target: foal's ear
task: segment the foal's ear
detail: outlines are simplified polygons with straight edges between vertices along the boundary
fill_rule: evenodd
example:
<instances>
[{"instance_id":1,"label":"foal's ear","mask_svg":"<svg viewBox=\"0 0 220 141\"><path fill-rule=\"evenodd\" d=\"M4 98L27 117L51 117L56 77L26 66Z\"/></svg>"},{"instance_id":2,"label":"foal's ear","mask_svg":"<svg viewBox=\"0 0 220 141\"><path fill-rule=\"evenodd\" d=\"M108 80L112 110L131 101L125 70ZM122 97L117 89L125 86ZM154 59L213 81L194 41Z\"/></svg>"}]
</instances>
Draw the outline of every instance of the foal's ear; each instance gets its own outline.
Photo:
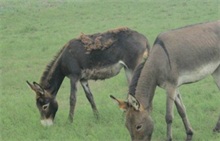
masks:
<instances>
[{"instance_id":1,"label":"foal's ear","mask_svg":"<svg viewBox=\"0 0 220 141\"><path fill-rule=\"evenodd\" d=\"M115 101L116 101L120 109L124 110L125 112L128 108L128 103L124 101L120 100L119 100L113 96L111 94L110 97Z\"/></svg>"},{"instance_id":2,"label":"foal's ear","mask_svg":"<svg viewBox=\"0 0 220 141\"><path fill-rule=\"evenodd\" d=\"M35 91L38 95L38 93L42 95L46 94L45 93L44 90L38 83L34 82L32 83L34 84L32 84L27 81L26 80L27 83L33 91Z\"/></svg>"},{"instance_id":3,"label":"foal's ear","mask_svg":"<svg viewBox=\"0 0 220 141\"><path fill-rule=\"evenodd\" d=\"M133 96L129 94L128 97L128 104L132 106L134 109L139 111L142 110L141 105L137 99Z\"/></svg>"}]
</instances>

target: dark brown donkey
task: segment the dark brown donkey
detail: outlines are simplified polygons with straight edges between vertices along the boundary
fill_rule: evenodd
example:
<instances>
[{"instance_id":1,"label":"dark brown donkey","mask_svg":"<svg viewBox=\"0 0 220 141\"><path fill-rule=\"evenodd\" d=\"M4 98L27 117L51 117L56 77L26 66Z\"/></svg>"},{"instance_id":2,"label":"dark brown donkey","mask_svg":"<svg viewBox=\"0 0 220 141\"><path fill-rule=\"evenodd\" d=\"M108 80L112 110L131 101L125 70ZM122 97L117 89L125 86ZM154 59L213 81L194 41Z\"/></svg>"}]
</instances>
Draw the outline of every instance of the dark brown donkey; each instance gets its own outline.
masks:
<instances>
[{"instance_id":1,"label":"dark brown donkey","mask_svg":"<svg viewBox=\"0 0 220 141\"><path fill-rule=\"evenodd\" d=\"M36 92L36 103L41 115L41 123L44 125L52 125L58 106L56 99L57 93L65 76L67 76L70 80L71 87L70 100L70 105L69 118L72 123L73 120L74 111L76 100L76 85L79 80L85 92L87 98L90 103L93 110L94 114L98 116L98 112L91 92L88 83L88 79L96 80L101 79L101 80L109 78L114 76L118 74L123 67L124 69L129 83L130 82L133 72L136 66L140 63L143 58L143 56L147 55L149 49L149 45L147 40L145 36L133 30L126 28L119 28L117 29L111 30L103 33L99 33L91 35L86 35L82 34L79 38L71 40L65 45L57 55L53 61L48 65L41 78L40 83L33 82L32 84L27 81L28 85Z\"/></svg>"},{"instance_id":2,"label":"dark brown donkey","mask_svg":"<svg viewBox=\"0 0 220 141\"><path fill-rule=\"evenodd\" d=\"M185 110L185 108L178 89L181 85L198 81L209 75L212 75L220 91L220 21L215 22L212 22L194 25L189 26L163 33L158 36L149 54L149 56L142 69L138 69L135 73L131 84L134 84L130 88L130 94L126 102L118 100L112 96L111 97L118 102L120 107L126 110L126 126L129 131L133 141L150 141L153 130L153 122L150 115L152 107L152 102L155 92L156 87L158 86L166 90L167 95L166 102L166 117L165 115L167 126L167 141L172 141L172 131L171 127L173 118L173 113L174 103L183 122L187 134L186 141L192 141L193 132ZM213 131L220 132L220 116ZM133 80L138 80L138 82L133 82ZM138 79L134 77L140 77Z\"/></svg>"}]
</instances>

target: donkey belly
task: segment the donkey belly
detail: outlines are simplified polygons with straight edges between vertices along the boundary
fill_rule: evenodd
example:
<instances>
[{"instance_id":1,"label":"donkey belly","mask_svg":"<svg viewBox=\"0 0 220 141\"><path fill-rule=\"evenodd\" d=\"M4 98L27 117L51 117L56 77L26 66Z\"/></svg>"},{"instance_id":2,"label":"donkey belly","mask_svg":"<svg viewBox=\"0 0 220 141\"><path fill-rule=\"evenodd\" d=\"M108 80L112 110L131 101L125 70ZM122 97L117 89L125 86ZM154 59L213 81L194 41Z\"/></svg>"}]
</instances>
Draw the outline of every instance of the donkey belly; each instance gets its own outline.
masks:
<instances>
[{"instance_id":1,"label":"donkey belly","mask_svg":"<svg viewBox=\"0 0 220 141\"><path fill-rule=\"evenodd\" d=\"M81 71L81 79L92 80L96 80L100 79L101 80L109 78L114 76L118 74L120 71L122 67L126 67L127 66L123 63L125 62L119 61L118 63L111 65L110 65L103 67L96 68L90 69L85 69Z\"/></svg>"},{"instance_id":2,"label":"donkey belly","mask_svg":"<svg viewBox=\"0 0 220 141\"><path fill-rule=\"evenodd\" d=\"M220 65L220 61L214 63L210 63L206 65L201 66L196 69L188 71L185 71L181 73L180 74L178 81L178 86L183 85L181 84L192 83L198 81L213 73L219 66Z\"/></svg>"}]
</instances>

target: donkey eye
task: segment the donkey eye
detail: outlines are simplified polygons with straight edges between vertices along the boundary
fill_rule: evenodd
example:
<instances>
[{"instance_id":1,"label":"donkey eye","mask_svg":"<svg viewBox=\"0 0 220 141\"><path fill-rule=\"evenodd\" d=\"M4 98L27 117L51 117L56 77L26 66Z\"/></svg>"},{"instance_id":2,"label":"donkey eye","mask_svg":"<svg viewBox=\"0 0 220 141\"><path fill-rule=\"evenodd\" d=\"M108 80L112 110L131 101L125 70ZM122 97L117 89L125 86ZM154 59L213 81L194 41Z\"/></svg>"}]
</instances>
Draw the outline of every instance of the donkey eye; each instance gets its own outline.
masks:
<instances>
[{"instance_id":1,"label":"donkey eye","mask_svg":"<svg viewBox=\"0 0 220 141\"><path fill-rule=\"evenodd\" d=\"M139 125L137 125L136 128L137 131L141 130L142 126L141 124Z\"/></svg>"},{"instance_id":2,"label":"donkey eye","mask_svg":"<svg viewBox=\"0 0 220 141\"><path fill-rule=\"evenodd\" d=\"M43 110L47 110L49 106L49 103L42 106L42 108Z\"/></svg>"}]
</instances>

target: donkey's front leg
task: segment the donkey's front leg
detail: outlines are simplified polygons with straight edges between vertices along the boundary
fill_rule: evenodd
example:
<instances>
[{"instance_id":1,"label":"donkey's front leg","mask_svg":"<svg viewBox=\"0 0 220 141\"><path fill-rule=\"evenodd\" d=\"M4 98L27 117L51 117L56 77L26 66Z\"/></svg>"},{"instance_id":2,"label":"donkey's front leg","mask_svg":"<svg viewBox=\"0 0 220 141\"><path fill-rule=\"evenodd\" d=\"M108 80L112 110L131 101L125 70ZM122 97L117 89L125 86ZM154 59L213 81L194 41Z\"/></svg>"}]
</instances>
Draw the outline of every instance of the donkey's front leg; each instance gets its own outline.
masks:
<instances>
[{"instance_id":1,"label":"donkey's front leg","mask_svg":"<svg viewBox=\"0 0 220 141\"><path fill-rule=\"evenodd\" d=\"M69 115L69 119L72 124L73 121L74 111L76 103L76 90L77 92L76 84L78 80L78 79L73 77L71 78L70 79L71 86L70 101L70 108Z\"/></svg>"},{"instance_id":2,"label":"donkey's front leg","mask_svg":"<svg viewBox=\"0 0 220 141\"><path fill-rule=\"evenodd\" d=\"M125 72L127 80L128 85L131 83L133 72L132 70L126 67L124 67Z\"/></svg>"},{"instance_id":3,"label":"donkey's front leg","mask_svg":"<svg viewBox=\"0 0 220 141\"><path fill-rule=\"evenodd\" d=\"M170 87L167 90L166 106L166 117L165 117L167 125L167 141L172 141L172 121L174 116L173 116L174 114L173 113L174 101L176 96L175 93L175 89Z\"/></svg>"},{"instance_id":4,"label":"donkey's front leg","mask_svg":"<svg viewBox=\"0 0 220 141\"><path fill-rule=\"evenodd\" d=\"M80 82L83 88L87 98L90 103L93 110L93 112L97 119L99 118L99 114L97 109L96 106L95 102L94 101L93 94L92 94L88 84L88 81L84 79L81 79Z\"/></svg>"},{"instance_id":5,"label":"donkey's front leg","mask_svg":"<svg viewBox=\"0 0 220 141\"><path fill-rule=\"evenodd\" d=\"M220 64L219 66L212 75L216 83L216 86L217 84L219 91L220 89ZM219 117L215 127L213 130L215 132L219 132L220 134L220 114Z\"/></svg>"}]
</instances>

